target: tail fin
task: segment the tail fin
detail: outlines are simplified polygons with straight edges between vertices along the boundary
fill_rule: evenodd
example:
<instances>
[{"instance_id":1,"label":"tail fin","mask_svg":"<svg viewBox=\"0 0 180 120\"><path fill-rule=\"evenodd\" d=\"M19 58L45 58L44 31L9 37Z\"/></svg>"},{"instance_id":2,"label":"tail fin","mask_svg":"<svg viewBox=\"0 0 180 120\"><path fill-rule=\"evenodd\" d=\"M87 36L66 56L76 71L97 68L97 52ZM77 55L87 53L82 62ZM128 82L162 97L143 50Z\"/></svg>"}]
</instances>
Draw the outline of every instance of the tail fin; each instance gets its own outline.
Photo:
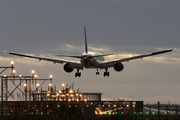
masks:
<instances>
[{"instance_id":1,"label":"tail fin","mask_svg":"<svg viewBox=\"0 0 180 120\"><path fill-rule=\"evenodd\" d=\"M86 26L84 26L84 30L85 38L85 52L88 53L87 42L86 30Z\"/></svg>"}]
</instances>

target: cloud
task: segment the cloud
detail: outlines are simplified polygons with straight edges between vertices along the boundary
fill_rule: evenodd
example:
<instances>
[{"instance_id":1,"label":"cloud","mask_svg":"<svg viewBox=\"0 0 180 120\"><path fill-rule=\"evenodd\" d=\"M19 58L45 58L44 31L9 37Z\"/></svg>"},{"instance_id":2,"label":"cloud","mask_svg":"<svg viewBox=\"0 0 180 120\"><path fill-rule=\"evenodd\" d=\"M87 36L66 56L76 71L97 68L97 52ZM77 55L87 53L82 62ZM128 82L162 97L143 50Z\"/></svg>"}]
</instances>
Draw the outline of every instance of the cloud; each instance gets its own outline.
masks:
<instances>
[{"instance_id":1,"label":"cloud","mask_svg":"<svg viewBox=\"0 0 180 120\"><path fill-rule=\"evenodd\" d=\"M179 100L179 98L177 97L163 96L153 96L151 97L145 97L144 99L146 104L147 103L157 103L159 101L163 104L167 104L169 100L172 104L173 104L177 103ZM156 101L155 102L155 100L156 100Z\"/></svg>"},{"instance_id":2,"label":"cloud","mask_svg":"<svg viewBox=\"0 0 180 120\"><path fill-rule=\"evenodd\" d=\"M157 56L159 55L145 58L142 59L147 59L143 62L154 62L164 64L180 64L180 59L177 54L177 51L176 54L168 55L162 54L164 55ZM120 59L127 58L135 56L142 55L140 54L124 53L118 53L120 54L111 55L106 57L106 60L116 60Z\"/></svg>"},{"instance_id":3,"label":"cloud","mask_svg":"<svg viewBox=\"0 0 180 120\"><path fill-rule=\"evenodd\" d=\"M16 63L17 62L22 64L26 64L38 66L44 66L48 64L44 62L36 62L39 60L35 60L28 58L21 58L13 57L15 58L11 57L13 58L9 57L4 57L0 56L0 61L3 62L10 61L14 61Z\"/></svg>"}]
</instances>

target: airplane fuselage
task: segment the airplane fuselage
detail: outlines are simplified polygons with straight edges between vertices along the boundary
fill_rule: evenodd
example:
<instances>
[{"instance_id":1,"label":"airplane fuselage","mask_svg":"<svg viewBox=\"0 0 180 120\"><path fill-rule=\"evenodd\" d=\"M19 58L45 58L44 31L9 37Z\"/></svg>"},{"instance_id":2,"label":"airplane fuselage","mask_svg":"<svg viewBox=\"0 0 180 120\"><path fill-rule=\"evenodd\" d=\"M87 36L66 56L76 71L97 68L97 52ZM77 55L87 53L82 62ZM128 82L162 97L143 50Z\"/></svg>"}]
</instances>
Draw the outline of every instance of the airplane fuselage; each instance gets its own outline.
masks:
<instances>
[{"instance_id":1,"label":"airplane fuselage","mask_svg":"<svg viewBox=\"0 0 180 120\"><path fill-rule=\"evenodd\" d=\"M94 58L91 56L95 56L102 55L102 54L95 52L90 52L90 50L87 54L85 51L82 55L83 57L81 60L81 64L86 68L98 68L100 64L100 61L104 61L104 57L98 57Z\"/></svg>"}]
</instances>

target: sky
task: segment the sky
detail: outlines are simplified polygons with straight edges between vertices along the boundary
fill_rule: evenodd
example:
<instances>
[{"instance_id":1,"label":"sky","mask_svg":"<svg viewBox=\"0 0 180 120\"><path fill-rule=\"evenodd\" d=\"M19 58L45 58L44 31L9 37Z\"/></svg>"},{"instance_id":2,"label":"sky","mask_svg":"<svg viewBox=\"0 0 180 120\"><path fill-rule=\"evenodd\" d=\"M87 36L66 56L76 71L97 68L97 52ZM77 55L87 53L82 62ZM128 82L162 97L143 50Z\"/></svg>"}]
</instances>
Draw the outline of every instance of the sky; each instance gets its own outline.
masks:
<instances>
[{"instance_id":1,"label":"sky","mask_svg":"<svg viewBox=\"0 0 180 120\"><path fill-rule=\"evenodd\" d=\"M179 89L180 83L180 73L179 75L180 67L180 39L179 30L180 32L180 6L180 0L175 0L171 1L167 0L123 0L119 1L115 0L92 0L88 1L80 0L70 0L66 1L58 0L33 0L29 1L23 0L1 0L0 3L0 58L0 66L9 66L12 59L15 63L16 75L30 75L32 70L34 69L39 78L48 78L51 73L53 76L53 83L59 90L62 83L75 84L75 89L79 88L81 92L103 92L102 99L111 100L119 98L126 100L144 100L145 103L156 103L159 101L162 103L168 103L169 100L172 103L180 103ZM75 70L71 73L66 73L63 69L63 65L44 61L39 62L38 60L13 56L3 52L4 50L33 55L61 59L72 59L70 58L60 58L54 55L61 54L80 55L85 51L84 44L84 25L87 28L88 50L99 52L103 54L114 53L114 56L105 57L106 60L119 59L141 54L151 53L156 51L173 48L177 48L173 52L139 60L135 60L128 63L124 63L124 70L120 72L116 72L113 68L109 68L110 77L103 77L104 70L101 70L99 76L96 75L96 69L84 69L81 73L81 78L74 78ZM48 81L43 85L43 89L47 89ZM8 70L0 75L2 75L11 73ZM11 89L14 87L8 87Z\"/></svg>"}]
</instances>

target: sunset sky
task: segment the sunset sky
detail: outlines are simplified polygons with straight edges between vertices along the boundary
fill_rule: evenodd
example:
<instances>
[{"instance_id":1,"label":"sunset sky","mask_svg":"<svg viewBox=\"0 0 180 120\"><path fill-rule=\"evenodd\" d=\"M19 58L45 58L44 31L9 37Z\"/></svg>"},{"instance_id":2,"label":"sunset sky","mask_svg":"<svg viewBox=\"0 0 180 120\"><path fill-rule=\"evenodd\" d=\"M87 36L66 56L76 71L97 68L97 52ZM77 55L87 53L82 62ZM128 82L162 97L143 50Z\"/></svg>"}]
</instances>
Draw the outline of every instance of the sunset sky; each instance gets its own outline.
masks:
<instances>
[{"instance_id":1,"label":"sunset sky","mask_svg":"<svg viewBox=\"0 0 180 120\"><path fill-rule=\"evenodd\" d=\"M0 66L9 66L12 59L15 63L15 68L17 72L16 75L30 75L31 70L35 70L39 78L48 78L51 73L53 76L53 83L60 89L62 83L75 84L75 89L80 88L80 92L99 92L103 93L102 98L111 100L119 98L127 100L143 100L147 103L155 103L160 100L163 103L168 103L169 100L172 103L180 102L179 90L180 88L180 39L180 0L175 0L171 1L167 0L123 0L119 1L115 0L91 0L87 1L81 0L68 0L64 1L60 0L32 0L28 1L24 0L1 0L0 3L0 61ZM110 77L103 77L104 70L101 70L99 76L96 75L96 69L84 69L81 73L81 78L74 78L75 70L71 73L66 73L63 69L63 65L44 61L39 62L38 60L13 56L3 52L4 50L37 56L61 59L67 59L71 60L71 58L61 58L54 55L60 54L80 55L85 51L84 44L84 24L87 28L88 50L99 52L103 54L112 53L116 55L105 57L106 60L126 58L131 56L155 52L161 50L173 48L177 48L177 49L169 53L143 59L135 60L128 63L123 63L125 68L122 72L117 72L112 68L109 69L110 73ZM47 82L42 86L45 90L49 83ZM0 75L2 75L11 73L7 71Z\"/></svg>"}]
</instances>

